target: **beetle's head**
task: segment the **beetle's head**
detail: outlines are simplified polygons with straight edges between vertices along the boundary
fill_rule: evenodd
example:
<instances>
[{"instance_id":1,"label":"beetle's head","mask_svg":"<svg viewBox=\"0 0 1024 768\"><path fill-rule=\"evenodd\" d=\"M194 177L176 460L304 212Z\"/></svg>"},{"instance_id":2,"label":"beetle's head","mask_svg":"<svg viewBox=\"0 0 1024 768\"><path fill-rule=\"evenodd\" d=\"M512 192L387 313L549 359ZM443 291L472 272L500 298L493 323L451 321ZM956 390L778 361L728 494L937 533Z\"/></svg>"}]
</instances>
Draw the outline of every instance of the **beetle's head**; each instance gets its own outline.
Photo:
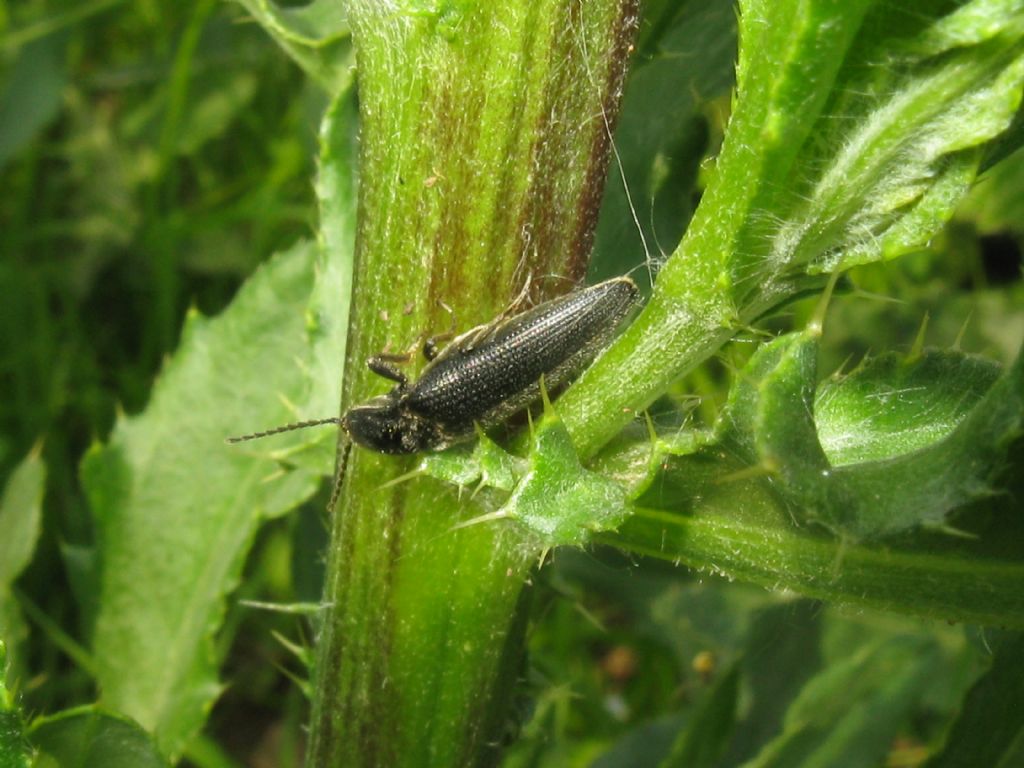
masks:
<instances>
[{"instance_id":1,"label":"beetle's head","mask_svg":"<svg viewBox=\"0 0 1024 768\"><path fill-rule=\"evenodd\" d=\"M441 448L446 442L443 432L436 423L408 411L393 393L376 397L360 405L352 407L342 418L342 425L355 443L375 451L388 454L409 454Z\"/></svg>"}]
</instances>

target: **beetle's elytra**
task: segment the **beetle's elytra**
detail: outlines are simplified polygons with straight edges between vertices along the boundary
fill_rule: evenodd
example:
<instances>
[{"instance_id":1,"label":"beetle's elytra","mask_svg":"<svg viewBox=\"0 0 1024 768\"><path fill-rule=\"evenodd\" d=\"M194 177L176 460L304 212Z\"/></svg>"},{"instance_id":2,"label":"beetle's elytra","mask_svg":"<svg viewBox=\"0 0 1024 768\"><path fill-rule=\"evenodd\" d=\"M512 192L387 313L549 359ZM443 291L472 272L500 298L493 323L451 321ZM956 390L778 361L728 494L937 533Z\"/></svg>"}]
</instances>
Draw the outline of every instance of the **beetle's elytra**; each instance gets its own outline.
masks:
<instances>
[{"instance_id":1,"label":"beetle's elytra","mask_svg":"<svg viewBox=\"0 0 1024 768\"><path fill-rule=\"evenodd\" d=\"M539 398L541 376L549 389L555 389L573 378L612 340L619 325L637 302L638 289L631 279L621 276L555 299L517 315L480 326L457 337L429 362L415 382L410 383L404 375L381 357L367 361L371 369L397 383L390 392L349 409L342 417L305 422L231 439L231 443L319 424L338 423L358 445L387 454L406 454L438 450L473 437L476 423L485 428L501 423Z\"/></svg>"}]
</instances>

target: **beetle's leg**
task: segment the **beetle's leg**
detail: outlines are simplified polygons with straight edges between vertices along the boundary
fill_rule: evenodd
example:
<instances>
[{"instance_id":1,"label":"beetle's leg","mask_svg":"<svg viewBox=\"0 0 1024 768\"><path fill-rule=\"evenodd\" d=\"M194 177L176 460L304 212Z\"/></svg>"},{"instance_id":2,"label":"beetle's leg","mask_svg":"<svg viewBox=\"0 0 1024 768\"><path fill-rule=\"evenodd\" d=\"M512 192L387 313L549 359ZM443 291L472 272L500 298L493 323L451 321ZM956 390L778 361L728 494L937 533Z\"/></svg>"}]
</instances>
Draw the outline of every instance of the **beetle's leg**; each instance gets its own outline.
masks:
<instances>
[{"instance_id":1,"label":"beetle's leg","mask_svg":"<svg viewBox=\"0 0 1024 768\"><path fill-rule=\"evenodd\" d=\"M446 332L428 337L423 345L422 351L425 358L428 362L434 360L437 356L439 351L438 344L442 342L450 341L455 336L456 324L456 318L454 310L443 301L439 301L440 305L451 315L451 324L449 328Z\"/></svg>"},{"instance_id":2,"label":"beetle's leg","mask_svg":"<svg viewBox=\"0 0 1024 768\"><path fill-rule=\"evenodd\" d=\"M522 288L516 297L498 316L488 323L482 326L466 340L463 346L463 351L469 352L478 344L488 337L491 333L508 319L519 312L521 307L527 299L532 282L532 273L527 275L527 277Z\"/></svg>"},{"instance_id":3,"label":"beetle's leg","mask_svg":"<svg viewBox=\"0 0 1024 768\"><path fill-rule=\"evenodd\" d=\"M371 357L367 361L367 365L370 370L383 377L396 382L403 389L408 385L408 378L392 363L408 362L409 356L405 354L389 354L384 353Z\"/></svg>"},{"instance_id":4,"label":"beetle's leg","mask_svg":"<svg viewBox=\"0 0 1024 768\"><path fill-rule=\"evenodd\" d=\"M503 312L499 316L499 320L503 321L515 314L519 312L521 307L527 300L532 283L532 272L527 274L526 279L520 292L517 296Z\"/></svg>"},{"instance_id":5,"label":"beetle's leg","mask_svg":"<svg viewBox=\"0 0 1024 768\"><path fill-rule=\"evenodd\" d=\"M437 357L439 350L438 343L450 340L453 334L447 333L430 336L424 343L422 351L424 357L428 362L432 361Z\"/></svg>"},{"instance_id":6,"label":"beetle's leg","mask_svg":"<svg viewBox=\"0 0 1024 768\"><path fill-rule=\"evenodd\" d=\"M426 334L425 332L421 332L406 351L402 352L390 352L386 351L391 344L386 345L384 350L375 355L372 359L376 361L380 361L385 364L390 363L407 364L412 361L420 347ZM394 377L387 375L388 379ZM370 365L372 371L374 368Z\"/></svg>"},{"instance_id":7,"label":"beetle's leg","mask_svg":"<svg viewBox=\"0 0 1024 768\"><path fill-rule=\"evenodd\" d=\"M491 329L501 324L509 318L520 312L528 297L532 282L532 272L527 277L520 292L504 310L493 320L484 327Z\"/></svg>"},{"instance_id":8,"label":"beetle's leg","mask_svg":"<svg viewBox=\"0 0 1024 768\"><path fill-rule=\"evenodd\" d=\"M415 351L416 347L415 344L411 349L404 352L397 353L393 352L381 351L376 355L372 356L371 360L377 360L389 363L405 364L411 361Z\"/></svg>"}]
</instances>

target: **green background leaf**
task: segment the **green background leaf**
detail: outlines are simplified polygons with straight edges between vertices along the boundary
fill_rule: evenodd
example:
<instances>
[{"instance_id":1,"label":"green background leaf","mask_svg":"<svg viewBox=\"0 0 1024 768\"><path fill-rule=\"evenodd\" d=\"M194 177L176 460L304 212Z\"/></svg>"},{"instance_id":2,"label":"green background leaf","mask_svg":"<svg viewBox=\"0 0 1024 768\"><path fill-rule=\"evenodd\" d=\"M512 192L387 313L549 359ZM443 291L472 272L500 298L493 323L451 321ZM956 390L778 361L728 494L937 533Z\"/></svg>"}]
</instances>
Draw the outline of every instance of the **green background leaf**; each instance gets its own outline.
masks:
<instances>
[{"instance_id":1,"label":"green background leaf","mask_svg":"<svg viewBox=\"0 0 1024 768\"><path fill-rule=\"evenodd\" d=\"M43 768L165 768L170 764L158 752L150 734L129 720L89 709L79 709L65 712L34 722L29 736L40 752L34 765Z\"/></svg>"},{"instance_id":2,"label":"green background leaf","mask_svg":"<svg viewBox=\"0 0 1024 768\"><path fill-rule=\"evenodd\" d=\"M746 764L750 768L831 765L841 764L853 768L876 766L888 752L900 725L917 698L922 694L941 658L935 644L916 638L901 638L870 648L821 672L807 684L787 712L782 733L765 747L757 757Z\"/></svg>"},{"instance_id":3,"label":"green background leaf","mask_svg":"<svg viewBox=\"0 0 1024 768\"><path fill-rule=\"evenodd\" d=\"M1003 637L999 640L990 669L975 684L965 697L963 708L947 734L944 748L925 764L926 768L947 768L971 764L988 765L1006 768L1020 762L1024 748L1024 688L1021 684L1024 661L1024 638L1018 634Z\"/></svg>"},{"instance_id":4,"label":"green background leaf","mask_svg":"<svg viewBox=\"0 0 1024 768\"><path fill-rule=\"evenodd\" d=\"M42 527L42 508L46 471L38 446L22 460L7 481L0 499L0 642L6 644L7 666L0 664L0 673L8 672L12 679L24 682L27 673L22 661L21 646L28 634L21 611L12 590L15 581L32 559Z\"/></svg>"},{"instance_id":5,"label":"green background leaf","mask_svg":"<svg viewBox=\"0 0 1024 768\"><path fill-rule=\"evenodd\" d=\"M250 430L252 425L289 421L293 417L281 403L264 399L268 388L290 402L300 401L311 386L301 362L308 345L303 316L294 310L306 301L313 285L315 248L305 243L276 258L251 281L229 310L212 320L191 316L178 353L166 366L145 414L121 420L108 445L92 449L83 462L82 472L97 525L100 560L100 599L93 643L102 702L155 732L163 753L176 756L196 733L220 690L214 642L230 592L237 584L244 558L259 524L269 517L283 513L316 491L319 475L297 468L290 472L261 455L225 445L224 437Z\"/></svg>"}]
</instances>

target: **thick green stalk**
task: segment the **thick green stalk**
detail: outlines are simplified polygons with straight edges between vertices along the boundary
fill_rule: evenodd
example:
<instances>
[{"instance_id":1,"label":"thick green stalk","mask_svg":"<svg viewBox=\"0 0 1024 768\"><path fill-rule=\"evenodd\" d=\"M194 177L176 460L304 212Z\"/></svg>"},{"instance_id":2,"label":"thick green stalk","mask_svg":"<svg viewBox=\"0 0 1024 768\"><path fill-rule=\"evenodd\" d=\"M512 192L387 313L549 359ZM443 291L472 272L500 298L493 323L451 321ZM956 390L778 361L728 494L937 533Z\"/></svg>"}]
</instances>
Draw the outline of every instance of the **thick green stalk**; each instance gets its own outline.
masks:
<instances>
[{"instance_id":1,"label":"thick green stalk","mask_svg":"<svg viewBox=\"0 0 1024 768\"><path fill-rule=\"evenodd\" d=\"M770 527L755 519L741 519L734 515L680 515L642 507L614 534L605 535L602 540L621 549L664 559L733 579L760 584L771 589L789 589L800 594L840 604L889 611L943 621L1021 629L1024 625L1024 564L1009 558L1000 559L947 540L929 550L922 547L882 545L866 542L848 542L837 548L835 541L783 526ZM754 508L772 505L771 496L742 485L743 502Z\"/></svg>"},{"instance_id":2,"label":"thick green stalk","mask_svg":"<svg viewBox=\"0 0 1024 768\"><path fill-rule=\"evenodd\" d=\"M521 0L503 3L461 1L426 10L424 2L383 4L364 0L349 7L357 54L361 127L360 197L356 271L342 407L387 390L391 384L367 372L364 360L381 350L404 351L426 333L443 333L453 322L444 304L451 306L461 330L495 316L531 275L533 298L563 292L584 274L605 175L613 121L636 20L636 0ZM448 766L492 763L519 658L523 586L537 553L535 545L513 526L477 525L455 530L454 525L494 508L486 492L473 499L426 477L385 485L411 468L412 462L342 445L347 461L339 505L333 520L326 589L327 609L320 634L309 766Z\"/></svg>"}]
</instances>

